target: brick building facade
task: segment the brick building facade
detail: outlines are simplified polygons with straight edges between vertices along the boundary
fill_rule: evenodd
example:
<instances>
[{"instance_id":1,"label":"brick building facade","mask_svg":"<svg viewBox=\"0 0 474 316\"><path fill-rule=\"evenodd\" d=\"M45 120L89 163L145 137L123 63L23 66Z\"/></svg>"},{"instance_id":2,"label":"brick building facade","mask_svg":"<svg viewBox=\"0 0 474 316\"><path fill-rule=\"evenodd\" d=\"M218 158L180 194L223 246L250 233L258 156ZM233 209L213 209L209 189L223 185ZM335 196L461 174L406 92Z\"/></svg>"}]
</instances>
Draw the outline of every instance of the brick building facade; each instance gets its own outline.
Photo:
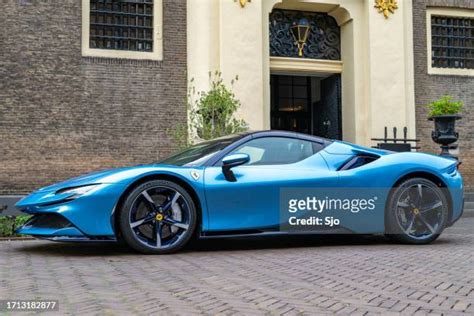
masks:
<instances>
[{"instance_id":1,"label":"brick building facade","mask_svg":"<svg viewBox=\"0 0 474 316\"><path fill-rule=\"evenodd\" d=\"M415 61L415 88L417 131L417 136L421 141L421 151L439 153L439 146L431 140L431 132L433 129L433 123L427 120L427 110L425 105L443 95L451 95L457 100L461 100L464 102L463 119L457 122L457 128L460 135L459 146L459 155L463 163L461 168L465 181L466 186L474 187L474 76L428 74L427 37L427 20L426 16L428 8L455 9L469 9L474 10L474 1L470 0L418 0L413 2L414 55Z\"/></svg>"},{"instance_id":2,"label":"brick building facade","mask_svg":"<svg viewBox=\"0 0 474 316\"><path fill-rule=\"evenodd\" d=\"M158 161L162 157L177 149L170 132L178 123L186 123L186 107L185 107L188 73L207 84L207 71L221 69L226 76L240 75L238 96L242 102L241 112L253 129L269 129L269 101L264 98L270 88L266 79L276 66L263 52L255 48L267 46L267 34L255 35L269 24L260 10L271 12L281 1L259 0L242 7L235 1L140 0L139 3L161 3L161 58L114 58L84 54L84 34L93 34L88 28L84 33L84 4L90 5L97 1L64 0L1 0L0 26L3 32L0 37L0 195L21 195L41 186L94 170ZM401 51L392 50L394 40L397 47L404 47L403 56L410 56L414 50L414 87L416 104L416 136L421 139L422 151L439 152L439 147L431 140L432 122L427 121L427 111L424 105L446 93L465 102L464 119L458 123L460 133L460 156L463 162L462 171L469 186L474 186L474 76L429 74L427 37L427 12L430 8L474 9L474 0L413 0L413 42L410 36L378 36L378 31L387 33L384 28L403 35L404 12L411 23L411 12L405 1L388 21L378 14L371 4L360 1L360 8L344 11L343 6L350 8L355 2L340 0L341 7L330 9L319 1L310 1L300 9L298 1L283 1L289 10L331 11L339 19L344 47L356 47L340 61L345 107L353 103L348 113L358 117L358 121L371 117L371 122L362 122L345 127L348 140L367 145L364 138L380 136L382 129L377 126L391 125L383 121L385 113L396 113L389 119L399 126L410 126L410 132L415 130L414 116L408 103L404 112L399 100L411 100L404 94L413 96L410 71L401 72L399 68L410 69L412 57L400 57ZM390 71L371 73L369 86L390 84L390 98L373 89L373 92L362 89L359 83L367 80L366 71L352 69L360 56L371 56L368 61L375 68L385 67L387 54L405 61L403 67L397 67L397 78ZM348 34L362 30L371 32L371 41L380 41L366 47L361 44L363 41L353 41ZM386 106L384 111L375 110L368 116L360 108L370 112L366 106L368 101ZM241 22L241 14L249 18L246 30L235 26ZM382 41L392 41L392 46L382 45ZM394 105L386 112L388 100ZM367 23L366 9L371 27ZM355 103L353 94L359 97ZM191 31L190 41L186 38ZM369 128L373 124L373 134Z\"/></svg>"},{"instance_id":3,"label":"brick building facade","mask_svg":"<svg viewBox=\"0 0 474 316\"><path fill-rule=\"evenodd\" d=\"M186 111L185 102L187 81L186 76L186 0L164 0L162 4L163 12L163 59L158 61L85 57L81 54L81 0L3 0L0 16L0 76L0 194L23 194L38 187L95 170L126 165L155 162L176 148L168 130L177 124L186 122Z\"/></svg>"}]
</instances>

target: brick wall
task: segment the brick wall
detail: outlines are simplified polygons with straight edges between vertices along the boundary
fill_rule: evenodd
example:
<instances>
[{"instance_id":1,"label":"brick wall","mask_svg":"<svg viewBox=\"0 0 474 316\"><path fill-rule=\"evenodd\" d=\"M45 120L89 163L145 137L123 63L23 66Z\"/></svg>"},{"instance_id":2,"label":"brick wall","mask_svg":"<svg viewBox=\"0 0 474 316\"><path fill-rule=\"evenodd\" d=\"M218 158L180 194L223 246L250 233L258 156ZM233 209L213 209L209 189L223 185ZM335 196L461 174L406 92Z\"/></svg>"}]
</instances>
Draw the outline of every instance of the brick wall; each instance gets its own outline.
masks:
<instances>
[{"instance_id":1,"label":"brick wall","mask_svg":"<svg viewBox=\"0 0 474 316\"><path fill-rule=\"evenodd\" d=\"M173 151L176 147L167 130L179 122L186 123L185 97L186 90L186 0L165 0L163 17L164 49L164 60L160 62L89 58L81 57L81 0L0 0L2 8L0 12L0 126L0 194L22 194L39 187L94 170L120 166L154 162Z\"/></svg>"},{"instance_id":2,"label":"brick wall","mask_svg":"<svg viewBox=\"0 0 474 316\"><path fill-rule=\"evenodd\" d=\"M474 187L474 77L429 75L427 73L426 10L427 6L464 8L474 9L474 1L470 0L419 0L413 1L414 29L415 76L415 97L417 106L416 110L417 120L417 135L421 140L422 151L426 151L439 153L439 146L431 140L431 133L434 123L427 121L427 110L424 105L438 98L444 94L452 95L455 99L463 100L465 106L462 120L457 122L458 130L460 136L459 145L460 157L463 162L461 169L467 186Z\"/></svg>"}]
</instances>

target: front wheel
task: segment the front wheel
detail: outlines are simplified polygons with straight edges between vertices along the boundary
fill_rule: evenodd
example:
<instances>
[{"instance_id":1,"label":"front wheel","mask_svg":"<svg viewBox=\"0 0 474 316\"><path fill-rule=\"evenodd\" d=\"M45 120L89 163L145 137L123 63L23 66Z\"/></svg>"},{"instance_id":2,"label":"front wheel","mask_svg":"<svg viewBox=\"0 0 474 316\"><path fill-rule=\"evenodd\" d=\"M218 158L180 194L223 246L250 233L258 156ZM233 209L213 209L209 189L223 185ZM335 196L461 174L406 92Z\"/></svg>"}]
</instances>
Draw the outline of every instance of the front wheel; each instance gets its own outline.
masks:
<instances>
[{"instance_id":1,"label":"front wheel","mask_svg":"<svg viewBox=\"0 0 474 316\"><path fill-rule=\"evenodd\" d=\"M426 244L431 242L438 238L446 226L448 220L449 210L449 206L446 196L441 188L431 181L423 178L412 178L401 183L398 187L394 188L389 199L386 212L386 235L394 240L405 243L416 244Z\"/></svg>"},{"instance_id":2,"label":"front wheel","mask_svg":"<svg viewBox=\"0 0 474 316\"><path fill-rule=\"evenodd\" d=\"M153 180L140 185L129 193L119 213L119 220L122 236L125 242L132 248L137 251L148 254L163 254L175 252L181 249L192 237L196 227L197 219L196 206L187 191L176 183L164 180Z\"/></svg>"}]
</instances>

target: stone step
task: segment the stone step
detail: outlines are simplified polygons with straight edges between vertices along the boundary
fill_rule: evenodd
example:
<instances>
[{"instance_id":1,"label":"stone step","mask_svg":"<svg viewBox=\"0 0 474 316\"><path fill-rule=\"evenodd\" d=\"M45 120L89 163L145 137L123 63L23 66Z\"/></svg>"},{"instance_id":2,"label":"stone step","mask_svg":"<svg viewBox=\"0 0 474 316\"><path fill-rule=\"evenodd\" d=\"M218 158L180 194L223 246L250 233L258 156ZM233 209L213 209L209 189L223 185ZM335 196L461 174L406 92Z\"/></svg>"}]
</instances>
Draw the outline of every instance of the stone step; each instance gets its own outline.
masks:
<instances>
[{"instance_id":1,"label":"stone step","mask_svg":"<svg viewBox=\"0 0 474 316\"><path fill-rule=\"evenodd\" d=\"M14 207L15 203L19 201L23 196L0 196L0 216L18 216L23 214L20 212Z\"/></svg>"},{"instance_id":2,"label":"stone step","mask_svg":"<svg viewBox=\"0 0 474 316\"><path fill-rule=\"evenodd\" d=\"M474 192L470 191L466 191L465 194L465 201L468 202L474 202Z\"/></svg>"},{"instance_id":3,"label":"stone step","mask_svg":"<svg viewBox=\"0 0 474 316\"><path fill-rule=\"evenodd\" d=\"M471 188L469 191L465 191L464 194L465 199L464 212L463 217L474 217L474 190L473 192Z\"/></svg>"}]
</instances>

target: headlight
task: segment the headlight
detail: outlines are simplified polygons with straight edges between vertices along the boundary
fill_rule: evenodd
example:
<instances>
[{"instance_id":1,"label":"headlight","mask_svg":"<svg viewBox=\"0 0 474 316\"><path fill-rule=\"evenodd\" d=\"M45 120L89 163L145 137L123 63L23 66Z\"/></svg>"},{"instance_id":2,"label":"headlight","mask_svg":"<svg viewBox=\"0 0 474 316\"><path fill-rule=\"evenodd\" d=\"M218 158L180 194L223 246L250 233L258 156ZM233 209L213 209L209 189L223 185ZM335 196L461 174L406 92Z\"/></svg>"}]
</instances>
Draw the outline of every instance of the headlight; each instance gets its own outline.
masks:
<instances>
[{"instance_id":1,"label":"headlight","mask_svg":"<svg viewBox=\"0 0 474 316\"><path fill-rule=\"evenodd\" d=\"M73 197L81 196L91 190L99 184L92 184L90 185L86 185L78 187L73 187L61 189L56 192L56 194L71 194L75 195Z\"/></svg>"}]
</instances>

